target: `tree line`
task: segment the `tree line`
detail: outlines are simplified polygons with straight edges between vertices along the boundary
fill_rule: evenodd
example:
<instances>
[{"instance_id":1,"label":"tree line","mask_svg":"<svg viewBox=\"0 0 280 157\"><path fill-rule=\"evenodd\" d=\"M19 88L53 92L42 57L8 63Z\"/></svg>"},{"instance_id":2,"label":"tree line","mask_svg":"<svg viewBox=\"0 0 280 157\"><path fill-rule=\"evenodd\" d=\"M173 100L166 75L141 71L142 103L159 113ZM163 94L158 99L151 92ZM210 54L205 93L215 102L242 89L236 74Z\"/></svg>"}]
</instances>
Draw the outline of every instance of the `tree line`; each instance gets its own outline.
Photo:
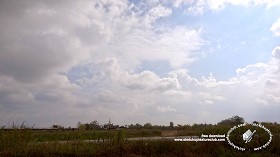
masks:
<instances>
[{"instance_id":1,"label":"tree line","mask_svg":"<svg viewBox=\"0 0 280 157\"><path fill-rule=\"evenodd\" d=\"M214 126L212 125L214 124L192 124L194 125L186 124L179 124L175 125L172 121L167 126L161 125L152 125L151 123L139 124L140 123L118 126L120 125L114 125L111 121L111 117L108 122L109 123L104 124L100 124L99 122L95 120L91 122L87 123L84 123L78 122L76 127L72 128L73 127L65 127L61 125L53 125L49 128L52 129L57 129L61 130L64 129L68 129L77 130L75 129L84 130L101 130L120 129L124 128L129 129L171 129L175 128L177 129L181 129L194 128L192 129L210 126ZM216 124L215 124L213 125L223 126L232 126L240 124L245 123L245 122L244 118L236 115L226 119L222 120ZM25 121L21 124L17 124L13 123L13 125L9 127L4 126L0 127L0 129L35 129L33 124L33 126L31 127L25 123ZM252 123L260 123L256 121L255 121ZM278 124L275 121L274 124Z\"/></svg>"},{"instance_id":2,"label":"tree line","mask_svg":"<svg viewBox=\"0 0 280 157\"><path fill-rule=\"evenodd\" d=\"M102 125L97 121L96 120L89 123L84 123L78 122L77 124L77 128L80 130L100 130L104 129L104 130L121 128L136 129L169 129L176 128L199 127L213 125L211 124L193 124L192 126L188 124L187 125L177 124L176 127L172 121L169 124L169 126L159 125L152 125L151 123L139 124L139 123L127 125L119 126L120 125L115 125L111 122L111 118L108 123ZM244 118L239 116L233 116L233 117L223 120L217 123L217 125L234 125L241 124L245 122Z\"/></svg>"}]
</instances>

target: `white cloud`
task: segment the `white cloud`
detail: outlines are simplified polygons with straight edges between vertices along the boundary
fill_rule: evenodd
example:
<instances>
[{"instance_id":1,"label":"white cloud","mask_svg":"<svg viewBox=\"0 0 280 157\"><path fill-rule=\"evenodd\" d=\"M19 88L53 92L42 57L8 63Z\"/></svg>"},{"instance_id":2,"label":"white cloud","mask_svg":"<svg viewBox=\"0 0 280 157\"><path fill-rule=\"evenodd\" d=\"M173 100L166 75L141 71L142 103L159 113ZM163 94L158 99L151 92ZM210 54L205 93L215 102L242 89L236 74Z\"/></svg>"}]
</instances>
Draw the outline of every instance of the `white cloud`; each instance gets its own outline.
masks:
<instances>
[{"instance_id":1,"label":"white cloud","mask_svg":"<svg viewBox=\"0 0 280 157\"><path fill-rule=\"evenodd\" d=\"M172 12L172 10L168 8L166 8L161 5L158 5L156 6L149 10L149 11L145 17L145 22L148 26L149 25L153 23L158 19L162 17L164 17L169 16Z\"/></svg>"},{"instance_id":2,"label":"white cloud","mask_svg":"<svg viewBox=\"0 0 280 157\"><path fill-rule=\"evenodd\" d=\"M177 0L172 2L174 7L176 7L183 6L187 8L185 11L186 13L190 12L189 13L201 15L202 14L206 11L209 10L214 11L218 11L223 9L227 6L229 5L238 6L242 6L246 7L251 6L258 6L263 5L267 7L268 9L275 6L279 6L280 4L280 2L279 1L271 0Z\"/></svg>"},{"instance_id":3,"label":"white cloud","mask_svg":"<svg viewBox=\"0 0 280 157\"><path fill-rule=\"evenodd\" d=\"M280 60L280 47L277 47L273 49L272 54L274 58L275 56L275 58Z\"/></svg>"},{"instance_id":4,"label":"white cloud","mask_svg":"<svg viewBox=\"0 0 280 157\"><path fill-rule=\"evenodd\" d=\"M208 3L210 9L213 10L219 10L224 8L226 4L227 5L243 6L250 6L248 5L258 4L258 0L222 0L218 1L214 0L209 0Z\"/></svg>"},{"instance_id":5,"label":"white cloud","mask_svg":"<svg viewBox=\"0 0 280 157\"><path fill-rule=\"evenodd\" d=\"M135 74L126 71L119 66L117 60L113 59L113 64L103 64L109 67L110 71L102 70L107 72L104 76L108 76L111 80L107 80L103 77L94 76L93 79L100 78L100 80L93 83L88 82L86 86L88 87L95 86L98 88L109 90L118 98L123 97L123 102L129 103L136 102L137 106L137 112L133 116L145 114L152 106L157 106L157 110L164 112L171 111L171 106L168 111L168 105L173 104L172 111L176 110L176 113L181 114L185 113L186 114L197 113L202 109L207 109L209 113L204 116L212 116L216 113L215 108L224 112L220 113L226 115L230 112L244 113L241 108L244 104L242 103L250 103L250 108L255 103L251 101L251 97L257 96L261 94L260 92L256 92L254 91L262 86L256 86L260 82L255 82L248 79L240 79L238 78L227 81L217 81L212 74L207 78L202 78L201 80L197 80L182 72L170 74L170 77L162 78L151 72L146 72ZM127 104L132 111L136 111L135 104L131 105ZM168 86L162 84L162 80L167 80ZM249 97L239 92L240 90L248 93ZM203 117L197 118L195 120L202 121ZM112 65L119 67L117 68L111 68ZM116 100L114 104L121 103ZM237 99L241 101L241 103L237 103ZM103 72L97 72L97 74L101 74ZM105 62L110 62L110 59ZM254 87L250 84L256 85ZM224 104L228 104L225 107ZM211 105L210 109L208 105ZM184 111L186 109L189 111ZM172 117L176 115L171 115Z\"/></svg>"},{"instance_id":6,"label":"white cloud","mask_svg":"<svg viewBox=\"0 0 280 157\"><path fill-rule=\"evenodd\" d=\"M280 36L280 18L275 22L273 23L270 29L276 36Z\"/></svg>"},{"instance_id":7,"label":"white cloud","mask_svg":"<svg viewBox=\"0 0 280 157\"><path fill-rule=\"evenodd\" d=\"M199 0L194 3L196 4L189 7L187 8L189 9L185 10L185 13L189 12L194 14L201 15L202 15L207 4L207 2L203 0Z\"/></svg>"},{"instance_id":8,"label":"white cloud","mask_svg":"<svg viewBox=\"0 0 280 157\"><path fill-rule=\"evenodd\" d=\"M181 6L182 5L190 4L194 2L194 0L171 0L167 1L170 2L174 8L175 6L176 8Z\"/></svg>"},{"instance_id":9,"label":"white cloud","mask_svg":"<svg viewBox=\"0 0 280 157\"><path fill-rule=\"evenodd\" d=\"M175 108L171 108L169 105L166 107L162 106L158 106L157 109L161 112L165 113L166 112L176 112L176 109Z\"/></svg>"}]
</instances>

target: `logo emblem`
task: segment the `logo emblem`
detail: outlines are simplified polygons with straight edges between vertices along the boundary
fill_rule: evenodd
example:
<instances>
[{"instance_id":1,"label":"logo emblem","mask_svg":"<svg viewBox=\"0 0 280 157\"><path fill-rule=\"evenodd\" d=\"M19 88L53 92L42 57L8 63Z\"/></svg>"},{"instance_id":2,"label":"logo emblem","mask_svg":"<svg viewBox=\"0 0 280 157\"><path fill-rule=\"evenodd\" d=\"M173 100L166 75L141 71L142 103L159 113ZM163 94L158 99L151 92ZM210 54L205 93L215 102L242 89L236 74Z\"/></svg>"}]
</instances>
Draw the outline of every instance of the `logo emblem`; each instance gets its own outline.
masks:
<instances>
[{"instance_id":1,"label":"logo emblem","mask_svg":"<svg viewBox=\"0 0 280 157\"><path fill-rule=\"evenodd\" d=\"M253 136L256 131L255 129L252 133L250 129L248 129L243 135L243 139L245 142L246 143L250 142Z\"/></svg>"},{"instance_id":2,"label":"logo emblem","mask_svg":"<svg viewBox=\"0 0 280 157\"><path fill-rule=\"evenodd\" d=\"M241 151L251 151L251 150L255 151L260 150L265 148L271 143L272 139L272 135L269 129L260 124L254 124L256 123L251 124L246 123L236 126L232 127L228 132L226 138L228 142L228 144L232 146L234 148ZM254 129L254 131L253 132L249 129ZM243 138L243 142L242 140Z\"/></svg>"}]
</instances>

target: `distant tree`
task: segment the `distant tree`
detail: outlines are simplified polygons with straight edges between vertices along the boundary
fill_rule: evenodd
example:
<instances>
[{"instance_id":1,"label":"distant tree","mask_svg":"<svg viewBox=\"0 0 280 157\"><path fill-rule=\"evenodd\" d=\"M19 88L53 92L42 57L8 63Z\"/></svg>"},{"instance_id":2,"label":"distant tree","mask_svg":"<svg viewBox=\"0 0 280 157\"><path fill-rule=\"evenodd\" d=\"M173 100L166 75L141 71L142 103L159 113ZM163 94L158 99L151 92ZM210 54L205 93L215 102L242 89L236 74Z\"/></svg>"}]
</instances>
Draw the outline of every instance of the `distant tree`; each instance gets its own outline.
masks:
<instances>
[{"instance_id":1,"label":"distant tree","mask_svg":"<svg viewBox=\"0 0 280 157\"><path fill-rule=\"evenodd\" d=\"M85 130L90 130L90 124L86 123L84 124Z\"/></svg>"},{"instance_id":2,"label":"distant tree","mask_svg":"<svg viewBox=\"0 0 280 157\"><path fill-rule=\"evenodd\" d=\"M81 127L79 126L82 125L81 121L80 123L79 121L76 126L77 128Z\"/></svg>"},{"instance_id":3,"label":"distant tree","mask_svg":"<svg viewBox=\"0 0 280 157\"><path fill-rule=\"evenodd\" d=\"M64 127L60 125L52 125L52 129L64 129Z\"/></svg>"},{"instance_id":4,"label":"distant tree","mask_svg":"<svg viewBox=\"0 0 280 157\"><path fill-rule=\"evenodd\" d=\"M131 124L127 127L132 129L136 127L132 124Z\"/></svg>"},{"instance_id":5,"label":"distant tree","mask_svg":"<svg viewBox=\"0 0 280 157\"><path fill-rule=\"evenodd\" d=\"M85 124L80 124L78 128L80 130L86 130Z\"/></svg>"},{"instance_id":6,"label":"distant tree","mask_svg":"<svg viewBox=\"0 0 280 157\"><path fill-rule=\"evenodd\" d=\"M245 122L244 119L245 118L240 117L236 115L237 116L234 116L230 118L223 120L222 121L217 124L219 125L234 125L241 124Z\"/></svg>"},{"instance_id":7,"label":"distant tree","mask_svg":"<svg viewBox=\"0 0 280 157\"><path fill-rule=\"evenodd\" d=\"M152 129L152 124L150 123L146 123L146 125L145 123L143 127L147 129Z\"/></svg>"},{"instance_id":8,"label":"distant tree","mask_svg":"<svg viewBox=\"0 0 280 157\"><path fill-rule=\"evenodd\" d=\"M174 123L171 121L169 126L170 128L174 128Z\"/></svg>"},{"instance_id":9,"label":"distant tree","mask_svg":"<svg viewBox=\"0 0 280 157\"><path fill-rule=\"evenodd\" d=\"M192 127L193 129L197 129L201 128L202 124L198 124L194 123Z\"/></svg>"},{"instance_id":10,"label":"distant tree","mask_svg":"<svg viewBox=\"0 0 280 157\"><path fill-rule=\"evenodd\" d=\"M142 128L142 125L138 123L136 123L135 126L136 129L138 129Z\"/></svg>"}]
</instances>

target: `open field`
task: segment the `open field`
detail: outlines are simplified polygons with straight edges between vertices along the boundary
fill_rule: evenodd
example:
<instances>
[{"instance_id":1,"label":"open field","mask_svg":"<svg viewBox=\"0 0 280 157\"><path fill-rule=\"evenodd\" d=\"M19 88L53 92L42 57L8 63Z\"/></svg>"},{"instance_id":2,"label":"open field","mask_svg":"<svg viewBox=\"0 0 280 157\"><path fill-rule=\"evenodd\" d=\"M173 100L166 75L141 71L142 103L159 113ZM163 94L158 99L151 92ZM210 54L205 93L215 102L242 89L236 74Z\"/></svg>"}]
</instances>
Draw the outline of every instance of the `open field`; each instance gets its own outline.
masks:
<instances>
[{"instance_id":1,"label":"open field","mask_svg":"<svg viewBox=\"0 0 280 157\"><path fill-rule=\"evenodd\" d=\"M143 137L158 137L181 136L199 136L202 134L226 134L230 127L231 126L222 126L210 125L212 126L187 127L168 129L132 129L110 130L38 130L23 129L5 130L0 130L0 156L83 156L247 156L251 155L256 156L280 156L280 138L278 134L280 128L278 124L271 124L266 125L271 131L274 134L273 139L269 147L260 151L250 152L242 152L235 149L225 142L176 142L173 140L163 139L147 140L140 138ZM130 138L135 138L137 137L141 137L136 140L127 140ZM100 142L86 142L84 141L95 140Z\"/></svg>"}]
</instances>

